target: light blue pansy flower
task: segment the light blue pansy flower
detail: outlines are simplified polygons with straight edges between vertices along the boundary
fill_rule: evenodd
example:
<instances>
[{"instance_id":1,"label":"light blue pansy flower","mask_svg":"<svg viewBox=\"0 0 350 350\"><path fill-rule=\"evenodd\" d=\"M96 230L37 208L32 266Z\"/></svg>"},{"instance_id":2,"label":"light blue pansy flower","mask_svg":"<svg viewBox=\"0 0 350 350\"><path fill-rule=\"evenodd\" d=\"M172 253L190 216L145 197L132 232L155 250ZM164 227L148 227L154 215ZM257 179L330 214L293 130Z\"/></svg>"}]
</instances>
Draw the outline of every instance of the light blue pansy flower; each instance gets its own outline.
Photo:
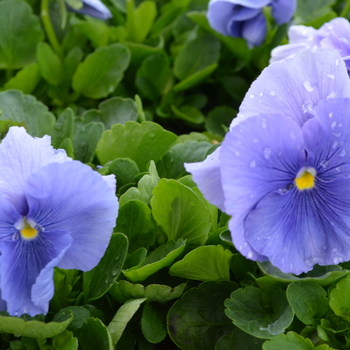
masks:
<instances>
[{"instance_id":1,"label":"light blue pansy flower","mask_svg":"<svg viewBox=\"0 0 350 350\"><path fill-rule=\"evenodd\" d=\"M295 11L296 5L296 0L210 0L208 7L207 17L212 28L224 35L228 36L244 38L250 47L254 46L258 46L262 44L265 38L267 30L266 20L262 10L266 6L272 6L272 15L279 25L290 21Z\"/></svg>"},{"instance_id":2,"label":"light blue pansy flower","mask_svg":"<svg viewBox=\"0 0 350 350\"><path fill-rule=\"evenodd\" d=\"M325 49L316 52L304 51L290 59L270 65L251 86L240 108L239 116L234 121L221 147L203 162L185 165L207 199L232 217L229 226L235 246L245 256L253 260L269 260L283 271L298 274L311 270L314 264L327 265L350 260L350 120L347 112L350 107L350 82L345 65L337 52Z\"/></svg>"},{"instance_id":3,"label":"light blue pansy flower","mask_svg":"<svg viewBox=\"0 0 350 350\"><path fill-rule=\"evenodd\" d=\"M270 63L278 61L291 56L300 51L306 49L328 48L337 50L346 64L348 70L350 70L350 24L348 20L344 18L336 18L324 24L318 29L301 25L295 25L290 27L288 33L289 43L285 45L279 46L272 50Z\"/></svg>"},{"instance_id":4,"label":"light blue pansy flower","mask_svg":"<svg viewBox=\"0 0 350 350\"><path fill-rule=\"evenodd\" d=\"M12 315L47 313L49 302L54 293L53 274L55 266L65 269L78 269L84 271L90 270L99 262L107 247L117 217L118 203L115 193L115 179L110 177L104 178L86 165L70 159L63 150L54 150L50 144L50 137L34 138L27 134L24 128L12 127L0 145L0 266L2 307Z\"/></svg>"}]
</instances>

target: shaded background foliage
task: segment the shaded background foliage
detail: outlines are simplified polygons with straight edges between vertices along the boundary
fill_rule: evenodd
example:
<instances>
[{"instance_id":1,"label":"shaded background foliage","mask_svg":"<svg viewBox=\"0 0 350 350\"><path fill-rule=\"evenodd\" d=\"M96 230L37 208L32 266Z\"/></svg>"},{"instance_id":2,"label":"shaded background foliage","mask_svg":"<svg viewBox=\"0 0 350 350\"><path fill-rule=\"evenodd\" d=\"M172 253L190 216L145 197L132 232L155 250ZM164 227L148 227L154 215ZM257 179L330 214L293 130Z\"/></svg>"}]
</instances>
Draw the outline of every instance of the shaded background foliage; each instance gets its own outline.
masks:
<instances>
[{"instance_id":1,"label":"shaded background foliage","mask_svg":"<svg viewBox=\"0 0 350 350\"><path fill-rule=\"evenodd\" d=\"M44 30L40 16L41 4L40 0L0 0L0 133L3 138L11 125L24 125L32 136L51 135L54 147L65 149L68 155L88 164L102 174L115 174L118 184L117 193L120 204L119 216L105 256L91 272L55 269L55 293L47 316L12 318L3 313L0 317L0 348L13 350L138 349L224 350L228 349L303 350L350 349L349 263L316 268L308 274L297 276L283 273L268 263L256 263L245 259L233 247L227 227L228 217L205 200L184 168L182 163L201 161L221 142L249 86L268 64L271 48L286 42L287 25L276 27L267 9L268 33L265 44L250 51L243 39L225 37L210 29L205 14L208 0L104 1L114 16L106 21L66 12L60 1L49 0L49 15L58 44L52 44L52 34ZM341 13L349 2L330 0L299 0L294 23L318 27Z\"/></svg>"}]
</instances>

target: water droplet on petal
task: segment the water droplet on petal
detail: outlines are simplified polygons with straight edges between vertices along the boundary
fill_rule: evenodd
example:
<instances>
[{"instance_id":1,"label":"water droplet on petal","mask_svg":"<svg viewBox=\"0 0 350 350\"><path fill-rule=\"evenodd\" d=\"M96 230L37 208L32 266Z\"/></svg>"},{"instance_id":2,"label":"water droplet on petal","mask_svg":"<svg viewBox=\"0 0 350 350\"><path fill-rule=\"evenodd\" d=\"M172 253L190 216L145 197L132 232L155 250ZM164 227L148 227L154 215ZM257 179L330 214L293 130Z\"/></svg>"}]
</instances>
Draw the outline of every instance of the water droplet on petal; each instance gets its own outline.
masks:
<instances>
[{"instance_id":1,"label":"water droplet on petal","mask_svg":"<svg viewBox=\"0 0 350 350\"><path fill-rule=\"evenodd\" d=\"M256 162L257 161L253 160L249 163L250 168L252 168L256 167Z\"/></svg>"},{"instance_id":2,"label":"water droplet on petal","mask_svg":"<svg viewBox=\"0 0 350 350\"><path fill-rule=\"evenodd\" d=\"M335 77L333 74L327 74L327 77L333 80Z\"/></svg>"},{"instance_id":3,"label":"water droplet on petal","mask_svg":"<svg viewBox=\"0 0 350 350\"><path fill-rule=\"evenodd\" d=\"M325 168L327 167L329 162L326 160L324 160L320 162L320 165Z\"/></svg>"},{"instance_id":4,"label":"water droplet on petal","mask_svg":"<svg viewBox=\"0 0 350 350\"><path fill-rule=\"evenodd\" d=\"M313 102L310 100L306 100L302 106L303 110L304 113L312 111L313 106Z\"/></svg>"},{"instance_id":5,"label":"water droplet on petal","mask_svg":"<svg viewBox=\"0 0 350 350\"><path fill-rule=\"evenodd\" d=\"M263 129L266 129L267 127L267 122L265 118L262 118L262 124L261 124Z\"/></svg>"},{"instance_id":6,"label":"water droplet on petal","mask_svg":"<svg viewBox=\"0 0 350 350\"><path fill-rule=\"evenodd\" d=\"M269 159L271 154L271 149L267 147L263 149L264 157L267 159Z\"/></svg>"},{"instance_id":7,"label":"water droplet on petal","mask_svg":"<svg viewBox=\"0 0 350 350\"><path fill-rule=\"evenodd\" d=\"M333 129L337 126L337 122L335 121L333 121L331 125L332 130Z\"/></svg>"},{"instance_id":8,"label":"water droplet on petal","mask_svg":"<svg viewBox=\"0 0 350 350\"><path fill-rule=\"evenodd\" d=\"M337 67L338 65L339 67L339 59L336 59L335 63Z\"/></svg>"},{"instance_id":9,"label":"water droplet on petal","mask_svg":"<svg viewBox=\"0 0 350 350\"><path fill-rule=\"evenodd\" d=\"M329 115L330 118L334 117L333 116L333 112L330 112Z\"/></svg>"},{"instance_id":10,"label":"water droplet on petal","mask_svg":"<svg viewBox=\"0 0 350 350\"><path fill-rule=\"evenodd\" d=\"M332 99L336 97L337 97L337 93L336 92L332 92L328 94L326 98L327 99Z\"/></svg>"},{"instance_id":11,"label":"water droplet on petal","mask_svg":"<svg viewBox=\"0 0 350 350\"><path fill-rule=\"evenodd\" d=\"M275 91L270 91L270 95L273 96L277 95L276 94Z\"/></svg>"},{"instance_id":12,"label":"water droplet on petal","mask_svg":"<svg viewBox=\"0 0 350 350\"><path fill-rule=\"evenodd\" d=\"M240 156L240 152L239 151L235 151L235 154L237 157Z\"/></svg>"},{"instance_id":13,"label":"water droplet on petal","mask_svg":"<svg viewBox=\"0 0 350 350\"><path fill-rule=\"evenodd\" d=\"M333 149L336 149L338 147L338 143L339 142L335 141L332 146Z\"/></svg>"},{"instance_id":14,"label":"water droplet on petal","mask_svg":"<svg viewBox=\"0 0 350 350\"><path fill-rule=\"evenodd\" d=\"M308 81L304 81L303 84L304 88L309 92L315 91L314 90L314 88L312 87L310 82Z\"/></svg>"},{"instance_id":15,"label":"water droplet on petal","mask_svg":"<svg viewBox=\"0 0 350 350\"><path fill-rule=\"evenodd\" d=\"M249 251L247 255L247 256L249 259L253 258L253 254L252 251Z\"/></svg>"},{"instance_id":16,"label":"water droplet on petal","mask_svg":"<svg viewBox=\"0 0 350 350\"><path fill-rule=\"evenodd\" d=\"M248 97L253 98L256 96L254 94L249 94L251 95Z\"/></svg>"},{"instance_id":17,"label":"water droplet on petal","mask_svg":"<svg viewBox=\"0 0 350 350\"><path fill-rule=\"evenodd\" d=\"M339 156L341 157L345 157L347 153L345 149L344 149L340 152Z\"/></svg>"}]
</instances>

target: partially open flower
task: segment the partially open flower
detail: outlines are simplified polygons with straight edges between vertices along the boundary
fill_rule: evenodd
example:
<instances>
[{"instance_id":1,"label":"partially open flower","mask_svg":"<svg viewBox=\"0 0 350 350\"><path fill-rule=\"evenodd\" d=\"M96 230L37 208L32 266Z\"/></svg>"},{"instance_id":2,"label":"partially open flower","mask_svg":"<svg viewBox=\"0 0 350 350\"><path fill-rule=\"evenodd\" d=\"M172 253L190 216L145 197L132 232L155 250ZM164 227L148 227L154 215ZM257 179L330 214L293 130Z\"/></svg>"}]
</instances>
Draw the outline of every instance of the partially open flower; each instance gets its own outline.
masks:
<instances>
[{"instance_id":1,"label":"partially open flower","mask_svg":"<svg viewBox=\"0 0 350 350\"><path fill-rule=\"evenodd\" d=\"M296 5L296 0L210 0L207 15L211 27L223 35L235 37L241 37L245 39L250 47L254 46L258 46L262 44L265 38L267 30L266 20L262 10L264 6L272 6L272 15L279 25L290 21L295 11Z\"/></svg>"},{"instance_id":2,"label":"partially open flower","mask_svg":"<svg viewBox=\"0 0 350 350\"><path fill-rule=\"evenodd\" d=\"M77 13L86 15L100 19L107 19L112 17L112 15L108 8L99 0L80 0L83 6L79 7L74 7L69 4L67 0L66 1L66 2L68 9Z\"/></svg>"}]
</instances>

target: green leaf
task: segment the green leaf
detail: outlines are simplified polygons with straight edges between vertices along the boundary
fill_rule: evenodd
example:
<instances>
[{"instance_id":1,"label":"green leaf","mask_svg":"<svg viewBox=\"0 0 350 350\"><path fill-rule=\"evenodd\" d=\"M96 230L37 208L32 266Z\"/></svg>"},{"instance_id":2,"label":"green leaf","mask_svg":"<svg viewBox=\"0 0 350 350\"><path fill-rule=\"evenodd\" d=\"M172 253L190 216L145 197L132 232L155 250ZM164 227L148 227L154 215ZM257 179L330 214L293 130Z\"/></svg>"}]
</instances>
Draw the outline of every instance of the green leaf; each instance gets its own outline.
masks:
<instances>
[{"instance_id":1,"label":"green leaf","mask_svg":"<svg viewBox=\"0 0 350 350\"><path fill-rule=\"evenodd\" d=\"M179 108L178 108L173 105L172 104L171 108L174 113L174 116L179 119L195 124L200 124L204 122L204 117L200 110L194 107L190 106L183 106Z\"/></svg>"},{"instance_id":2,"label":"green leaf","mask_svg":"<svg viewBox=\"0 0 350 350\"><path fill-rule=\"evenodd\" d=\"M218 66L218 64L217 63L213 63L205 68L200 70L186 78L177 84L172 88L173 91L178 92L187 90L197 85L208 77L215 71Z\"/></svg>"},{"instance_id":3,"label":"green leaf","mask_svg":"<svg viewBox=\"0 0 350 350\"><path fill-rule=\"evenodd\" d=\"M83 2L82 0L65 0L66 3L73 8L73 9L78 10L82 8L84 3Z\"/></svg>"},{"instance_id":4,"label":"green leaf","mask_svg":"<svg viewBox=\"0 0 350 350\"><path fill-rule=\"evenodd\" d=\"M201 28L205 29L206 32L208 32L220 40L235 56L243 60L244 60L245 64L248 64L252 55L252 50L249 49L245 40L241 38L234 38L229 36L225 36L212 29L208 21L205 11L201 12L194 11L192 12L188 12L187 15L191 20L200 25Z\"/></svg>"},{"instance_id":5,"label":"green leaf","mask_svg":"<svg viewBox=\"0 0 350 350\"><path fill-rule=\"evenodd\" d=\"M225 106L219 106L212 110L209 114L205 121L205 126L208 131L217 134L224 136L229 128L230 125L233 119L236 115L237 111L229 107Z\"/></svg>"},{"instance_id":6,"label":"green leaf","mask_svg":"<svg viewBox=\"0 0 350 350\"><path fill-rule=\"evenodd\" d=\"M66 314L67 312L71 312L74 316L72 321L67 328L69 330L74 332L82 327L85 321L90 317L90 313L88 309L84 307L80 306L70 306L68 307L62 308L56 315L56 317L60 317L61 314Z\"/></svg>"},{"instance_id":7,"label":"green leaf","mask_svg":"<svg viewBox=\"0 0 350 350\"><path fill-rule=\"evenodd\" d=\"M116 176L118 189L119 189L125 185L136 182L135 181L135 177L139 174L139 170L137 164L132 160L128 158L117 158L108 165L108 172L109 174L113 174ZM122 203L119 204L122 205Z\"/></svg>"},{"instance_id":8,"label":"green leaf","mask_svg":"<svg viewBox=\"0 0 350 350\"><path fill-rule=\"evenodd\" d=\"M105 131L102 138L98 144L96 152L99 159L102 164L117 158L130 158L136 162L141 172L146 171L148 162L152 160L156 161L162 157L167 151L172 143L176 140L176 135L163 129L160 125L152 122L144 122L141 124L134 122L126 122L125 125L116 124L112 128L112 130Z\"/></svg>"},{"instance_id":9,"label":"green leaf","mask_svg":"<svg viewBox=\"0 0 350 350\"><path fill-rule=\"evenodd\" d=\"M96 99L105 97L112 93L123 77L124 71L128 67L130 59L130 52L126 46L119 44L113 44L109 46L99 48L87 56L83 62L79 65L73 77L73 86L74 90L88 97Z\"/></svg>"},{"instance_id":10,"label":"green leaf","mask_svg":"<svg viewBox=\"0 0 350 350\"><path fill-rule=\"evenodd\" d=\"M219 339L215 346L215 350L260 350L263 343L263 340L252 336L244 332L239 329L235 329L231 334L227 334ZM283 348L278 350L284 350Z\"/></svg>"},{"instance_id":11,"label":"green leaf","mask_svg":"<svg viewBox=\"0 0 350 350\"><path fill-rule=\"evenodd\" d=\"M186 174L186 171L184 167L184 163L190 163L202 161L205 159L207 151L212 145L207 142L188 141L186 142L174 145L156 164L158 171L160 177L164 177L169 178L178 179Z\"/></svg>"},{"instance_id":12,"label":"green leaf","mask_svg":"<svg viewBox=\"0 0 350 350\"><path fill-rule=\"evenodd\" d=\"M129 253L131 253L142 247L147 248L155 242L155 224L151 215L151 211L147 205L138 200L130 200L120 206L118 215L117 224L115 228L115 232L123 232L128 237L129 245Z\"/></svg>"},{"instance_id":13,"label":"green leaf","mask_svg":"<svg viewBox=\"0 0 350 350\"><path fill-rule=\"evenodd\" d=\"M41 137L46 134L50 134L55 122L55 118L45 105L37 100L36 98L30 95L23 95L20 91L11 90L0 93L0 107L1 111L0 120L10 120L18 122L24 122L27 130L32 136Z\"/></svg>"},{"instance_id":14,"label":"green leaf","mask_svg":"<svg viewBox=\"0 0 350 350\"><path fill-rule=\"evenodd\" d=\"M283 273L279 269L268 262L262 262L257 264L266 276L257 279L258 285L262 288L266 288L273 285L278 284L286 284L291 282L300 281L306 281L316 283L322 286L330 285L348 274L350 271L346 270L342 270L340 266L336 265L324 266L320 266L316 265L313 270L308 273L298 277L292 274Z\"/></svg>"},{"instance_id":15,"label":"green leaf","mask_svg":"<svg viewBox=\"0 0 350 350\"><path fill-rule=\"evenodd\" d=\"M174 287L166 285L152 284L146 286L139 284L134 284L125 280L121 280L115 283L109 292L119 303L123 303L130 299L146 298L148 302L149 301L164 303L169 301L180 297L184 291L186 287L186 283L182 283Z\"/></svg>"},{"instance_id":16,"label":"green leaf","mask_svg":"<svg viewBox=\"0 0 350 350\"><path fill-rule=\"evenodd\" d=\"M153 197L151 200L152 213L154 218L163 228L169 240L177 240L180 238L187 239L187 244L194 245L202 245L207 239L211 224L209 220L210 214L207 208L193 190L175 180L161 179L153 191Z\"/></svg>"},{"instance_id":17,"label":"green leaf","mask_svg":"<svg viewBox=\"0 0 350 350\"><path fill-rule=\"evenodd\" d=\"M117 97L113 97L113 98L106 100L99 104L99 110L90 110L83 113L82 117L86 123L94 121L95 122L100 122L104 124L106 130L111 128L114 124L124 124L129 121L136 121L138 117L137 111L135 103L132 99L128 98Z\"/></svg>"},{"instance_id":18,"label":"green leaf","mask_svg":"<svg viewBox=\"0 0 350 350\"><path fill-rule=\"evenodd\" d=\"M84 21L80 21L74 25L92 42L95 48L106 46L109 41L110 31L108 26L104 23L94 18L89 17Z\"/></svg>"},{"instance_id":19,"label":"green leaf","mask_svg":"<svg viewBox=\"0 0 350 350\"><path fill-rule=\"evenodd\" d=\"M59 57L53 50L50 45L44 42L40 42L37 46L36 54L38 63L40 70L40 72L44 79L49 83L56 86L60 83L64 75L64 68L62 63Z\"/></svg>"},{"instance_id":20,"label":"green leaf","mask_svg":"<svg viewBox=\"0 0 350 350\"><path fill-rule=\"evenodd\" d=\"M142 63L141 67L137 71L135 83L140 93L151 100L156 101L164 93L169 81L171 77L170 62L169 57L165 53L161 52L161 53L149 56Z\"/></svg>"},{"instance_id":21,"label":"green leaf","mask_svg":"<svg viewBox=\"0 0 350 350\"><path fill-rule=\"evenodd\" d=\"M72 312L66 312L61 314L59 319L54 317L53 322L46 323L34 320L30 321L26 321L21 318L6 316L0 316L0 332L3 332L13 334L17 336L22 336L34 338L50 338L64 331L72 321L73 317Z\"/></svg>"},{"instance_id":22,"label":"green leaf","mask_svg":"<svg viewBox=\"0 0 350 350\"><path fill-rule=\"evenodd\" d=\"M52 345L53 345L55 350L77 350L78 348L78 339L74 337L72 333L66 330L60 334L55 336L53 339Z\"/></svg>"},{"instance_id":23,"label":"green leaf","mask_svg":"<svg viewBox=\"0 0 350 350\"><path fill-rule=\"evenodd\" d=\"M21 68L35 61L35 56L37 43L44 38L40 23L39 18L32 13L32 9L26 2L19 0L1 0L0 5L0 69L16 69Z\"/></svg>"},{"instance_id":24,"label":"green leaf","mask_svg":"<svg viewBox=\"0 0 350 350\"><path fill-rule=\"evenodd\" d=\"M304 24L313 21L319 17L323 16L332 11L331 5L332 6L335 4L336 0L305 0L297 2L297 8L295 14L295 20L297 24Z\"/></svg>"},{"instance_id":25,"label":"green leaf","mask_svg":"<svg viewBox=\"0 0 350 350\"><path fill-rule=\"evenodd\" d=\"M290 325L293 320L294 315L292 310L288 303L285 293L277 287L273 287L268 289L262 290L255 287L249 286L244 289L238 289L231 294L230 299L225 300L226 314L232 321L235 325L244 331L256 337L268 339L281 333Z\"/></svg>"},{"instance_id":26,"label":"green leaf","mask_svg":"<svg viewBox=\"0 0 350 350\"><path fill-rule=\"evenodd\" d=\"M202 35L187 44L180 53L175 59L174 64L174 73L181 81L217 62L219 58L220 42L216 38L211 35Z\"/></svg>"},{"instance_id":27,"label":"green leaf","mask_svg":"<svg viewBox=\"0 0 350 350\"><path fill-rule=\"evenodd\" d=\"M233 253L228 250L224 250L223 246L219 245L217 246L203 246L195 249L190 252L181 260L172 265L169 271L170 275L191 279L203 281L209 281L230 280L230 263Z\"/></svg>"},{"instance_id":28,"label":"green leaf","mask_svg":"<svg viewBox=\"0 0 350 350\"><path fill-rule=\"evenodd\" d=\"M133 187L129 189L126 193L121 196L119 202L121 206L126 202L130 200L137 199L143 202L147 205L149 205L152 194L154 187L158 184L159 178L156 167L152 160L149 167L149 174L144 175L138 182L138 188Z\"/></svg>"},{"instance_id":29,"label":"green leaf","mask_svg":"<svg viewBox=\"0 0 350 350\"><path fill-rule=\"evenodd\" d=\"M81 127L75 135L73 140L74 150L75 159L80 161L84 163L87 163L91 161L94 155L96 147L104 131L104 127L102 123L97 123L91 122Z\"/></svg>"},{"instance_id":30,"label":"green leaf","mask_svg":"<svg viewBox=\"0 0 350 350\"><path fill-rule=\"evenodd\" d=\"M172 340L180 349L187 350L193 350L214 349L215 344L223 335L232 331L234 327L225 314L223 305L224 301L237 286L234 282L222 281L220 282L207 282L203 283L197 288L193 288L186 292L181 299L176 302L169 311L167 316L168 332Z\"/></svg>"},{"instance_id":31,"label":"green leaf","mask_svg":"<svg viewBox=\"0 0 350 350\"><path fill-rule=\"evenodd\" d=\"M68 139L73 140L74 130L74 114L72 109L71 108L67 108L60 114L57 120L51 133L52 139L52 144L55 148L59 148L62 143L65 139Z\"/></svg>"},{"instance_id":32,"label":"green leaf","mask_svg":"<svg viewBox=\"0 0 350 350\"><path fill-rule=\"evenodd\" d=\"M263 344L263 350L313 350L314 348L311 340L303 337L299 335L294 332L288 332L286 335L282 334L268 341Z\"/></svg>"},{"instance_id":33,"label":"green leaf","mask_svg":"<svg viewBox=\"0 0 350 350\"><path fill-rule=\"evenodd\" d=\"M117 344L127 324L139 308L142 303L147 299L145 298L141 298L139 299L132 299L127 301L121 306L108 326L108 330L111 336L113 343L113 345Z\"/></svg>"},{"instance_id":34,"label":"green leaf","mask_svg":"<svg viewBox=\"0 0 350 350\"><path fill-rule=\"evenodd\" d=\"M130 10L129 8L131 1L127 1L127 19L126 26L128 33L128 39L132 41L139 42L143 42L147 36L150 30L157 15L157 9L155 1L143 1L134 11L133 6Z\"/></svg>"},{"instance_id":35,"label":"green leaf","mask_svg":"<svg viewBox=\"0 0 350 350\"><path fill-rule=\"evenodd\" d=\"M307 325L318 324L318 319L322 317L329 309L329 303L326 297L327 293L322 287L316 284L308 282L294 282L289 285L287 289L287 298L295 314L303 323Z\"/></svg>"},{"instance_id":36,"label":"green leaf","mask_svg":"<svg viewBox=\"0 0 350 350\"><path fill-rule=\"evenodd\" d=\"M114 348L112 344L111 336L106 326L102 322L102 321L96 318L90 317L76 333L79 340L79 344L82 350L97 350L95 349L104 350L113 350Z\"/></svg>"},{"instance_id":37,"label":"green leaf","mask_svg":"<svg viewBox=\"0 0 350 350\"><path fill-rule=\"evenodd\" d=\"M89 271L84 273L83 278L83 291L84 295L88 301L96 300L106 293L114 283L119 276L126 258L128 247L128 241L126 236L121 233L114 233L111 237L108 247L104 255L96 267Z\"/></svg>"},{"instance_id":38,"label":"green leaf","mask_svg":"<svg viewBox=\"0 0 350 350\"><path fill-rule=\"evenodd\" d=\"M9 80L7 82L3 87L7 90L14 89L22 91L25 94L29 94L33 92L39 82L41 78L39 67L37 63L33 63L26 66L22 69L16 73L16 75Z\"/></svg>"},{"instance_id":39,"label":"green leaf","mask_svg":"<svg viewBox=\"0 0 350 350\"><path fill-rule=\"evenodd\" d=\"M337 283L336 288L333 289L330 294L330 301L329 303L331 308L337 316L345 317L350 322L350 296L349 292L350 284L350 275L348 275Z\"/></svg>"},{"instance_id":40,"label":"green leaf","mask_svg":"<svg viewBox=\"0 0 350 350\"><path fill-rule=\"evenodd\" d=\"M141 321L141 329L143 334L147 340L151 343L155 344L159 343L164 340L167 334L166 324L165 320L165 316L162 311L151 303L146 303L143 310Z\"/></svg>"},{"instance_id":41,"label":"green leaf","mask_svg":"<svg viewBox=\"0 0 350 350\"><path fill-rule=\"evenodd\" d=\"M136 267L123 271L124 276L128 279L133 282L137 282L145 280L147 278L163 268L171 265L178 256L181 255L185 248L185 241L180 239L175 242L169 241L164 245L160 246L150 253L142 263L140 267Z\"/></svg>"}]
</instances>

